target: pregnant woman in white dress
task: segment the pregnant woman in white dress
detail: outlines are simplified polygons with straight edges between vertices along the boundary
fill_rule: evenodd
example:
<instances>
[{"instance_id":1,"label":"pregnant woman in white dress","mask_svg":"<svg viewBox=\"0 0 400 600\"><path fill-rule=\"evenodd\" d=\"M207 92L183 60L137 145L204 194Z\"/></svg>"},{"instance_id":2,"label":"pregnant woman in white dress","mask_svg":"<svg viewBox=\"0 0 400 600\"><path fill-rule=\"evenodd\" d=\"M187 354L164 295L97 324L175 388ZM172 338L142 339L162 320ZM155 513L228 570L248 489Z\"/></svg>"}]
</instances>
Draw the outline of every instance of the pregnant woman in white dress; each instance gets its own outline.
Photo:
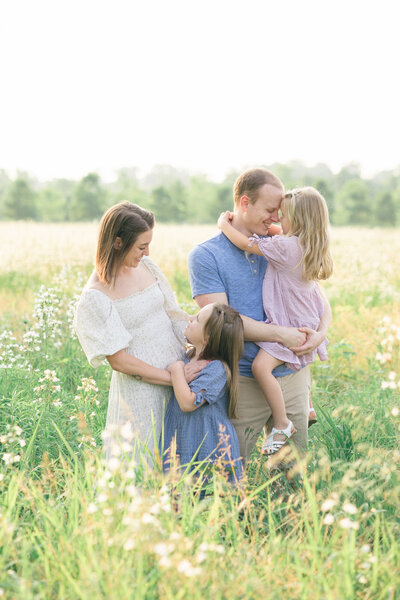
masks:
<instances>
[{"instance_id":1,"label":"pregnant woman in white dress","mask_svg":"<svg viewBox=\"0 0 400 600\"><path fill-rule=\"evenodd\" d=\"M163 411L171 393L171 377L166 368L173 361L182 360L185 344L183 333L189 317L178 306L171 288L162 272L148 256L153 233L154 217L152 213L127 201L110 208L104 215L100 225L96 259L96 270L89 280L77 305L75 316L75 331L92 367L98 367L106 357L113 370L109 397L105 441L106 456L111 457L115 452L117 439L121 439L121 426L126 450L126 440L129 436L129 428L133 433L132 442L139 441L134 451L137 460L142 447L152 451L158 444L162 427ZM188 380L192 379L195 373L187 373Z\"/></svg>"}]
</instances>

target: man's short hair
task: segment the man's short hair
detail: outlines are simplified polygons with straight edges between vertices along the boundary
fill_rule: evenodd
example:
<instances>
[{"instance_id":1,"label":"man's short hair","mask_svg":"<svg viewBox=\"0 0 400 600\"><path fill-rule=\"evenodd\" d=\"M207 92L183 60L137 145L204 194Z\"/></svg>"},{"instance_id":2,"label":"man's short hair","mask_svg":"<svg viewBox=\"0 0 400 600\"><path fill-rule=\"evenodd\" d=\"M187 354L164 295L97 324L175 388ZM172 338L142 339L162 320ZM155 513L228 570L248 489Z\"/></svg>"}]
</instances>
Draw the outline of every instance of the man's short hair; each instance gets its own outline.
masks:
<instances>
[{"instance_id":1,"label":"man's short hair","mask_svg":"<svg viewBox=\"0 0 400 600\"><path fill-rule=\"evenodd\" d=\"M254 168L247 170L240 175L235 182L233 189L234 200L235 204L239 204L240 198L244 195L248 196L252 205L256 202L258 195L258 191L263 185L268 184L283 190L283 185L279 178L270 171L263 168Z\"/></svg>"}]
</instances>

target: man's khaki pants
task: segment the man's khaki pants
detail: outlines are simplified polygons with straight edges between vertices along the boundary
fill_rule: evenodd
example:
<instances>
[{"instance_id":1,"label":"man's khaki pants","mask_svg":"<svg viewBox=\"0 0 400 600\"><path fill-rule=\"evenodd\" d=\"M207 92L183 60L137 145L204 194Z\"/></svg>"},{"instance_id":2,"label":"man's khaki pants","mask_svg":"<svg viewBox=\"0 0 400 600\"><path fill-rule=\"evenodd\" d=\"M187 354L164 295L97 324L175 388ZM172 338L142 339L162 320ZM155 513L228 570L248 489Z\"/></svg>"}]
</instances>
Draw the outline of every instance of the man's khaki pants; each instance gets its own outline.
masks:
<instances>
[{"instance_id":1,"label":"man's khaki pants","mask_svg":"<svg viewBox=\"0 0 400 600\"><path fill-rule=\"evenodd\" d=\"M239 438L240 451L245 466L258 439L258 437L266 424L269 431L272 426L271 410L263 393L256 380L250 377L239 376L239 395L235 419L231 419ZM309 367L304 367L299 372L277 378L283 393L288 418L293 422L296 432L290 439L300 454L306 451L308 443L308 423L310 378Z\"/></svg>"}]
</instances>

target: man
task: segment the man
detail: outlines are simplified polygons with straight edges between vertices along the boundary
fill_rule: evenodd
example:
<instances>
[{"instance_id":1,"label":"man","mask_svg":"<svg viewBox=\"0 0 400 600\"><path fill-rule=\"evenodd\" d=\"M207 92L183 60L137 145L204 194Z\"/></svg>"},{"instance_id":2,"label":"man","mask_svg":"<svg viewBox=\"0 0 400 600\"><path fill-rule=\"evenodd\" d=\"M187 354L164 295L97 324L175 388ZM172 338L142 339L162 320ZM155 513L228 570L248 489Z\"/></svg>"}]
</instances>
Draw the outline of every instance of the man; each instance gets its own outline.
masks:
<instances>
[{"instance_id":1,"label":"man","mask_svg":"<svg viewBox=\"0 0 400 600\"><path fill-rule=\"evenodd\" d=\"M193 297L200 307L213 302L227 303L240 312L243 318L246 343L244 355L239 364L240 370L239 395L236 418L232 421L236 430L244 463L248 460L263 427L271 418L271 410L251 371L252 362L258 351L258 346L253 342L264 341L280 342L300 355L317 347L325 337L331 320L331 313L328 301L324 298L324 313L317 332L306 328L296 329L263 323L265 318L262 302L262 284L268 261L264 257L243 252L233 244L221 233L197 246L189 254L189 274ZM266 169L257 168L245 171L234 183L234 215L231 225L247 236L255 234L266 236L270 226L279 221L278 213L284 193L284 187L278 178ZM295 373L282 364L274 371L282 390L288 417L294 424L296 432L291 439L300 453L306 451L308 440L308 417L310 376L308 366Z\"/></svg>"}]
</instances>

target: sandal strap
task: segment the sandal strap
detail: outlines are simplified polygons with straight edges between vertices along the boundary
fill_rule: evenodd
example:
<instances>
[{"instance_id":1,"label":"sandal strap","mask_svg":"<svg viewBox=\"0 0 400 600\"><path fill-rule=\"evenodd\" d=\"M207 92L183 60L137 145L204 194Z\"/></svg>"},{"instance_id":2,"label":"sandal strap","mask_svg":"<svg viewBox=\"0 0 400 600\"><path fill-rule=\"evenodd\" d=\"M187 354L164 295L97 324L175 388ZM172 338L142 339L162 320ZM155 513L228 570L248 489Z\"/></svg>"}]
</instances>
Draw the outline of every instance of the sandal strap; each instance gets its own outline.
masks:
<instances>
[{"instance_id":1,"label":"sandal strap","mask_svg":"<svg viewBox=\"0 0 400 600\"><path fill-rule=\"evenodd\" d=\"M271 432L266 439L262 447L262 452L265 454L272 454L276 452L282 448L287 442L287 441L291 436L294 429L293 423L290 420L288 426L284 429L278 429L274 427L272 428ZM275 440L274 437L277 433L285 436L285 440Z\"/></svg>"}]
</instances>

